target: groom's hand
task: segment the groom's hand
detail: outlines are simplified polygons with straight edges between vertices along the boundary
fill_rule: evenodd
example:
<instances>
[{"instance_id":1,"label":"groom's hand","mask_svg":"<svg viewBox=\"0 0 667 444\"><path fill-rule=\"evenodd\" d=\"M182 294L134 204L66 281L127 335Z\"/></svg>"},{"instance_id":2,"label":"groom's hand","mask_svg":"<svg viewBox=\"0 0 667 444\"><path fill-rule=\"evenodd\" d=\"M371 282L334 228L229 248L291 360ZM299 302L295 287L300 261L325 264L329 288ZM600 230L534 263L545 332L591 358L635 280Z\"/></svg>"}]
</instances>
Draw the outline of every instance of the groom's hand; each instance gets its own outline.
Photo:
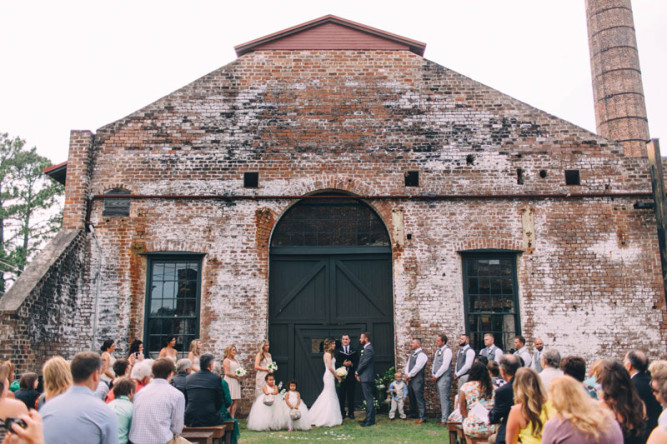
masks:
<instances>
[{"instance_id":1,"label":"groom's hand","mask_svg":"<svg viewBox=\"0 0 667 444\"><path fill-rule=\"evenodd\" d=\"M356 380L359 382L360 382L360 378L359 375L355 375Z\"/></svg>"},{"instance_id":2,"label":"groom's hand","mask_svg":"<svg viewBox=\"0 0 667 444\"><path fill-rule=\"evenodd\" d=\"M352 364L350 360L345 360L343 364L344 366L348 367L352 366Z\"/></svg>"}]
</instances>

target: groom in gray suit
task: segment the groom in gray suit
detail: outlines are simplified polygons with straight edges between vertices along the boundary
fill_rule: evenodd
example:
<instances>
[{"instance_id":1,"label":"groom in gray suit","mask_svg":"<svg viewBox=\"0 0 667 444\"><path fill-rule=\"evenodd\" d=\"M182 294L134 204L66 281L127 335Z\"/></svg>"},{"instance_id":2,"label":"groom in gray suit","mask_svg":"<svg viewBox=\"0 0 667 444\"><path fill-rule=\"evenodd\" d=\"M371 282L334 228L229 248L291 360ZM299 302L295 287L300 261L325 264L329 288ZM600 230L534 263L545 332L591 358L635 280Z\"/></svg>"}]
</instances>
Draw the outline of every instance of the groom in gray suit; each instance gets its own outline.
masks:
<instances>
[{"instance_id":1,"label":"groom in gray suit","mask_svg":"<svg viewBox=\"0 0 667 444\"><path fill-rule=\"evenodd\" d=\"M366 405L366 417L360 426L365 427L375 425L375 412L373 392L374 378L374 349L371 343L371 333L365 332L360 335L360 343L363 347L355 375L361 386L363 395Z\"/></svg>"}]
</instances>

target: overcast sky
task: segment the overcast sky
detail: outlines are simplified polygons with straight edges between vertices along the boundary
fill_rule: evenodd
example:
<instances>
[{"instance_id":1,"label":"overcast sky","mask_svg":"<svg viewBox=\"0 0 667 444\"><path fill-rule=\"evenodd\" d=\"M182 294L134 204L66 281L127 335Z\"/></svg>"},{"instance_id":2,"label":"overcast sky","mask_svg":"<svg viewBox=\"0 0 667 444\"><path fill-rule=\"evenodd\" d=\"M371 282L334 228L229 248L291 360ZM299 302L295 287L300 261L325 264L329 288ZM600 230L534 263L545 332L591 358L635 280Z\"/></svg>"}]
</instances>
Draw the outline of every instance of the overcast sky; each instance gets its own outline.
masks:
<instances>
[{"instance_id":1,"label":"overcast sky","mask_svg":"<svg viewBox=\"0 0 667 444\"><path fill-rule=\"evenodd\" d=\"M67 1L0 1L0 131L24 138L55 163L66 161L70 129L95 129L121 118L235 59L233 46L330 13L426 43L426 58L594 132L595 128L584 0L496 0L378 1L360 0L314 1L270 0L238 2L224 1ZM664 86L667 46L667 0L632 0L652 138L667 135L667 90Z\"/></svg>"}]
</instances>

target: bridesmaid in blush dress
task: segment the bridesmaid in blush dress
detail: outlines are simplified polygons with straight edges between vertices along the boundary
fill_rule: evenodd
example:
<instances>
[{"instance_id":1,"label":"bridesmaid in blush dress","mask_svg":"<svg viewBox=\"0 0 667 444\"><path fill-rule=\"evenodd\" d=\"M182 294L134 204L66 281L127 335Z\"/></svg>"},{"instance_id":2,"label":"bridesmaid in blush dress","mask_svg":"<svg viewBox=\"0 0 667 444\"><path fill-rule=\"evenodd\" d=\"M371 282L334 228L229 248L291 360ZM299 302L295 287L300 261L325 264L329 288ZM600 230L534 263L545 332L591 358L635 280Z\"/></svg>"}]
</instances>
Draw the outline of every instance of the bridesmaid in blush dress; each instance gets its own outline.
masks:
<instances>
[{"instance_id":1,"label":"bridesmaid in blush dress","mask_svg":"<svg viewBox=\"0 0 667 444\"><path fill-rule=\"evenodd\" d=\"M228 383L231 397L232 399L232 403L229 410L232 418L235 418L236 413L241 395L241 377L236 375L236 370L241 366L235 358L237 351L235 344L225 348L224 355L223 366L225 375L224 380Z\"/></svg>"}]
</instances>

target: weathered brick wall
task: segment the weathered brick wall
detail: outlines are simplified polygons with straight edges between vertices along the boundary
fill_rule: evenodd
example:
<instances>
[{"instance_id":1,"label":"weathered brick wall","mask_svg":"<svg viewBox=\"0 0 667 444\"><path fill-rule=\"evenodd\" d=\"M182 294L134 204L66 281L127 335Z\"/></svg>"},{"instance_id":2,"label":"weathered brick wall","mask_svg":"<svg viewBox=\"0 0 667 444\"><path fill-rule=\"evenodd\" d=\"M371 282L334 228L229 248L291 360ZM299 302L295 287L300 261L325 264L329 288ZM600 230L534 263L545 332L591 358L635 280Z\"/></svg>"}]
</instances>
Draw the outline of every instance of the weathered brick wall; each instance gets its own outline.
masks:
<instances>
[{"instance_id":1,"label":"weathered brick wall","mask_svg":"<svg viewBox=\"0 0 667 444\"><path fill-rule=\"evenodd\" d=\"M33 261L19 279L0 301L0 358L9 359L16 365L18 374L28 371L41 372L41 366L48 358L59 354L69 360L77 352L90 349L92 328L92 299L88 297L87 288L86 262L89 258L86 249L86 233L82 230L62 230Z\"/></svg>"},{"instance_id":2,"label":"weathered brick wall","mask_svg":"<svg viewBox=\"0 0 667 444\"><path fill-rule=\"evenodd\" d=\"M631 207L640 197L547 198L545 194L650 192L646 158L625 158L622 147L406 51L303 51L261 51L249 54L125 118L96 131L90 191L95 195L120 186L135 194L242 195L298 196L320 190L344 190L360 195L486 195L525 194L526 198L369 199L392 235L397 364L404 365L411 335L432 339L441 330L454 339L464 328L460 250L486 248L507 248L527 250L517 259L522 331L531 340L537 335L566 354L619 357L628 346L646 348L654 358L665 353L664 304L653 213ZM243 365L250 369L257 343L268 334L268 247L271 230L293 200L282 199L230 200L148 199L132 200L130 218L102 218L102 200L94 200L90 214L102 246L101 312L98 338L115 337L123 352L130 340L142 336L146 273L145 251L192 251L206 253L202 269L201 337L206 348L221 356L224 346L236 343ZM534 212L533 245L525 244L521 213L528 207ZM259 170L259 189L243 189L243 172ZM580 169L581 186L565 186L564 169ZM405 171L420 170L420 188L404 187ZM403 212L403 227L394 226L393 212ZM98 259L91 248L87 261L93 270ZM517 184L517 169L523 169L523 184ZM247 384L245 395L249 398L253 384Z\"/></svg>"}]
</instances>

